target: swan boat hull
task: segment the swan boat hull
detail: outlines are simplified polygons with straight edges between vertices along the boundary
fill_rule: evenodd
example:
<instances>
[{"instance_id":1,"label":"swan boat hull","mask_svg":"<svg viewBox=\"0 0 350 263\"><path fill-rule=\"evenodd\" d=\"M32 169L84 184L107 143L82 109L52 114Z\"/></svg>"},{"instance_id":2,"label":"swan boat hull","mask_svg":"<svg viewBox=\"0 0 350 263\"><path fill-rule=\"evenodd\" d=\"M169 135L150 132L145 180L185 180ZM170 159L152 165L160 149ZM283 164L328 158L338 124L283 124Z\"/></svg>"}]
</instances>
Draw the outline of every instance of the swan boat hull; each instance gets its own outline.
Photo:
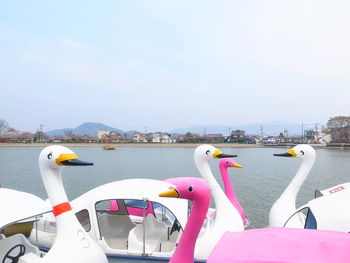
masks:
<instances>
[{"instance_id":1,"label":"swan boat hull","mask_svg":"<svg viewBox=\"0 0 350 263\"><path fill-rule=\"evenodd\" d=\"M0 188L0 198L3 202L0 202L0 211L6 211L6 213L2 212L0 216L0 258L1 262L6 262L9 260L16 260L16 255L17 257L31 253L32 253L40 257L45 254L41 251L26 238L29 234L33 224L31 218L34 216L38 216L51 210L51 208L49 204L40 198L32 194L20 191L4 188ZM14 222L20 222L13 226Z\"/></svg>"},{"instance_id":2,"label":"swan boat hull","mask_svg":"<svg viewBox=\"0 0 350 263\"><path fill-rule=\"evenodd\" d=\"M349 183L342 184L320 191L315 191L322 194L314 199L311 200L306 204L297 209L285 224L284 227L296 228L293 224L293 220L299 220L305 229L313 229L335 231L346 232L350 232L350 208L347 201L350 200L350 192Z\"/></svg>"},{"instance_id":3,"label":"swan boat hull","mask_svg":"<svg viewBox=\"0 0 350 263\"><path fill-rule=\"evenodd\" d=\"M71 202L72 207L79 221L86 231L102 248L107 256L111 258L129 258L134 259L168 261L174 252L188 219L189 204L187 200L163 198L157 195L173 185L164 181L148 179L127 179L106 184L95 188L80 196ZM48 251L55 241L56 235L56 222L52 213L47 213L34 224L29 236L29 240L40 247L44 251ZM195 258L195 262L205 262L204 256ZM205 232L205 226L202 231Z\"/></svg>"}]
</instances>

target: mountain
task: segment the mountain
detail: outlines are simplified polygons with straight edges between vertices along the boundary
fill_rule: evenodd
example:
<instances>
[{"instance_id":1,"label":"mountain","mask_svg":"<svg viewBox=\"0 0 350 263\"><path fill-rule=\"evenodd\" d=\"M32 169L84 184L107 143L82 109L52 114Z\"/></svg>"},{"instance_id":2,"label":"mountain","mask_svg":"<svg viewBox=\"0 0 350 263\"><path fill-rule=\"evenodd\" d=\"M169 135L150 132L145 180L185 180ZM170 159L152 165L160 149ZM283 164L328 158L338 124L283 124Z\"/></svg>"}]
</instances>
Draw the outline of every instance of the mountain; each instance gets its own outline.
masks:
<instances>
[{"instance_id":1,"label":"mountain","mask_svg":"<svg viewBox=\"0 0 350 263\"><path fill-rule=\"evenodd\" d=\"M80 125L73 130L73 133L77 135L89 135L95 137L97 137L98 131L101 130L111 131L120 133L124 133L122 130L118 129L99 123L87 122Z\"/></svg>"},{"instance_id":2,"label":"mountain","mask_svg":"<svg viewBox=\"0 0 350 263\"><path fill-rule=\"evenodd\" d=\"M131 130L126 132L125 132L128 136L132 136L134 134L139 132L136 130Z\"/></svg>"},{"instance_id":3,"label":"mountain","mask_svg":"<svg viewBox=\"0 0 350 263\"><path fill-rule=\"evenodd\" d=\"M282 132L283 133L286 129L290 137L295 135L300 136L302 129L301 124L294 123L290 122L280 121L273 121L275 122L259 123L255 123L243 125L221 126L213 126L209 125L207 126L203 125L191 126L193 127L175 129L171 130L170 133L183 134L188 133L186 132L196 133L201 135L206 134L216 133L220 133L227 137L230 131L237 130L237 129L245 131L247 135L261 135L262 131L264 135L278 135Z\"/></svg>"},{"instance_id":4,"label":"mountain","mask_svg":"<svg viewBox=\"0 0 350 263\"><path fill-rule=\"evenodd\" d=\"M247 135L261 135L261 130L264 135L278 135L282 132L283 133L286 129L289 136L300 136L302 128L300 124L290 122L280 121L273 121L275 122L259 123L255 123L243 125L234 125L230 126L216 125L199 125L193 126L186 128L181 128L173 129L169 131L172 134L185 134L188 132L199 134L201 135L206 134L220 133L226 136L232 131L239 129L245 131ZM64 136L66 132L72 131L72 133L80 136L85 135L96 137L99 130L104 130L118 132L123 134L126 133L130 136L130 134L133 134L138 131L129 131L125 132L119 129L114 128L101 123L87 122L82 124L75 128L68 128L53 130L46 133L49 136Z\"/></svg>"},{"instance_id":5,"label":"mountain","mask_svg":"<svg viewBox=\"0 0 350 263\"><path fill-rule=\"evenodd\" d=\"M59 129L47 132L45 133L49 136L64 136L66 131L72 131L73 134L81 136L84 135L88 135L93 137L97 137L98 131L101 130L112 131L120 133L124 133L122 130L111 127L101 123L87 122L80 125L73 129L71 128Z\"/></svg>"},{"instance_id":6,"label":"mountain","mask_svg":"<svg viewBox=\"0 0 350 263\"><path fill-rule=\"evenodd\" d=\"M71 128L64 128L62 129L58 129L47 132L45 134L49 136L64 136L66 131L67 132L73 131L73 129Z\"/></svg>"}]
</instances>

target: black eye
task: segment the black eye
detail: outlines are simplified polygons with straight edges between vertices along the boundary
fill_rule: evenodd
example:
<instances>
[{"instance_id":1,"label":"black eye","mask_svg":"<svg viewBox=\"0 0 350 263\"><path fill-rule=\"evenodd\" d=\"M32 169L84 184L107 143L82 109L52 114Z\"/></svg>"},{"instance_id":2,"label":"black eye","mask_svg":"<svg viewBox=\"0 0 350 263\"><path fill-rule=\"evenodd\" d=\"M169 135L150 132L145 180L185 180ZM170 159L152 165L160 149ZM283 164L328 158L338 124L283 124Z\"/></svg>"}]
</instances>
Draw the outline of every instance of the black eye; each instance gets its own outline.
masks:
<instances>
[{"instance_id":1,"label":"black eye","mask_svg":"<svg viewBox=\"0 0 350 263\"><path fill-rule=\"evenodd\" d=\"M189 192L192 192L193 191L193 187L191 185L188 189Z\"/></svg>"},{"instance_id":2,"label":"black eye","mask_svg":"<svg viewBox=\"0 0 350 263\"><path fill-rule=\"evenodd\" d=\"M230 164L228 163L230 162L226 161L227 164Z\"/></svg>"},{"instance_id":3,"label":"black eye","mask_svg":"<svg viewBox=\"0 0 350 263\"><path fill-rule=\"evenodd\" d=\"M48 159L52 159L52 153L49 153L47 157Z\"/></svg>"},{"instance_id":4,"label":"black eye","mask_svg":"<svg viewBox=\"0 0 350 263\"><path fill-rule=\"evenodd\" d=\"M206 155L209 155L210 154L210 150L207 150L206 153Z\"/></svg>"},{"instance_id":5,"label":"black eye","mask_svg":"<svg viewBox=\"0 0 350 263\"><path fill-rule=\"evenodd\" d=\"M301 155L304 155L305 154L304 151L300 151Z\"/></svg>"}]
</instances>

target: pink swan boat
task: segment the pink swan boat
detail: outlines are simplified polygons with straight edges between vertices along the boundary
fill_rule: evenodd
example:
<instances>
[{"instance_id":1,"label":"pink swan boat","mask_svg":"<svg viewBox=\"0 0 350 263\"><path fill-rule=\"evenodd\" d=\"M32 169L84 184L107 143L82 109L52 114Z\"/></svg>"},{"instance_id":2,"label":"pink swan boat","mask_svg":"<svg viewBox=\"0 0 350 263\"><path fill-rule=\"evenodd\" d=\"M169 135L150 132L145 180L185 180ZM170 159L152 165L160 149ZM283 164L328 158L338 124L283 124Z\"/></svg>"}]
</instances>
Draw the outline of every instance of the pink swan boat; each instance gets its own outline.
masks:
<instances>
[{"instance_id":1,"label":"pink swan boat","mask_svg":"<svg viewBox=\"0 0 350 263\"><path fill-rule=\"evenodd\" d=\"M192 207L191 212L183 233L175 251L169 262L172 263L194 263L194 253L196 241L199 233L201 229L209 207L210 202L211 192L202 178L181 177L179 178L171 178L172 184L176 185L176 188L170 188L170 190L159 194L160 197L164 197L183 198L192 201Z\"/></svg>"},{"instance_id":2,"label":"pink swan boat","mask_svg":"<svg viewBox=\"0 0 350 263\"><path fill-rule=\"evenodd\" d=\"M231 167L242 168L244 167L242 166L237 163L231 158L225 158L220 160L219 166L222 179L224 184L225 192L226 195L232 204L237 210L241 216L245 227L249 225L249 223L245 215L244 209L242 207L239 202L233 189L232 184L227 168Z\"/></svg>"},{"instance_id":3,"label":"pink swan boat","mask_svg":"<svg viewBox=\"0 0 350 263\"><path fill-rule=\"evenodd\" d=\"M332 262L343 263L350 262L350 237L348 233L329 231L301 229L265 228L263 229L255 229L242 232L226 232L222 238L221 238L208 258L207 263L245 263L243 262L256 263L276 262L283 263L328 263ZM206 216L210 201L210 190L204 181L199 178L184 178L173 178L172 182L176 187L158 195L162 197L166 197L181 198L191 200L193 205L190 216L175 252L169 262L172 263L194 263L194 255L195 243Z\"/></svg>"}]
</instances>

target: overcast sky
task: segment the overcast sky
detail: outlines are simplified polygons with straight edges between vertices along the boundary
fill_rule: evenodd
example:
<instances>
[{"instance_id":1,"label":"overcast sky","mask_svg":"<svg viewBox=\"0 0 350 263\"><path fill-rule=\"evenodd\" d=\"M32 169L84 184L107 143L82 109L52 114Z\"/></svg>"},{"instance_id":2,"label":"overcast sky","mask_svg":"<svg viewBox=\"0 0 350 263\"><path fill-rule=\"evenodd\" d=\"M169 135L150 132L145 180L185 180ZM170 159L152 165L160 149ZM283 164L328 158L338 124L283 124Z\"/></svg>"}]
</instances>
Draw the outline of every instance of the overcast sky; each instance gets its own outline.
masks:
<instances>
[{"instance_id":1,"label":"overcast sky","mask_svg":"<svg viewBox=\"0 0 350 263\"><path fill-rule=\"evenodd\" d=\"M6 119L13 128L34 132L42 123L45 131L61 128L73 128L86 121L100 122L124 130L138 129L152 131L200 125L233 125L273 121L310 122L326 122L330 117L340 115L350 116L350 1L270 0L263 1L205 0L192 1L188 0L80 1L28 1L3 1L0 10L0 119Z\"/></svg>"}]
</instances>

